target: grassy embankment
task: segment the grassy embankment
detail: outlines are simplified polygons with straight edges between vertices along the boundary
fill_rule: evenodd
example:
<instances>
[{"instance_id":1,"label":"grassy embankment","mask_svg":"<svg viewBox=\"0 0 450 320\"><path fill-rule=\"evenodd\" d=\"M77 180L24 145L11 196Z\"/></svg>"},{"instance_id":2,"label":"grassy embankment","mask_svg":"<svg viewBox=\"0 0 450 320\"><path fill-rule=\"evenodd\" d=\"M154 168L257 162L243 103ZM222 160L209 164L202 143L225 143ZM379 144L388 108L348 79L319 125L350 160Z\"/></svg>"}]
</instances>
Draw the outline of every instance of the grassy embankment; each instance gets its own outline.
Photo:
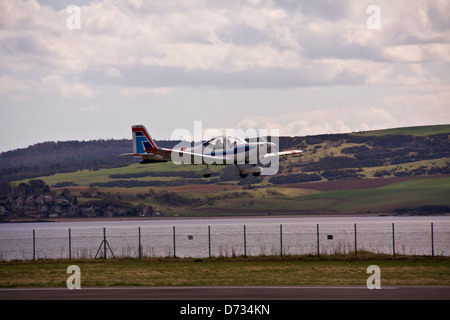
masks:
<instances>
[{"instance_id":1,"label":"grassy embankment","mask_svg":"<svg viewBox=\"0 0 450 320\"><path fill-rule=\"evenodd\" d=\"M365 285L368 277L367 268L371 265L378 265L381 270L381 285L450 285L450 257L412 257L400 256L394 257L360 252L357 257L352 255L340 256L299 256L277 257L272 256L200 259L182 259L176 258L152 259L64 260L49 260L0 262L0 287L65 287L68 276L66 272L68 265L79 265L81 272L81 287L101 286L183 286L228 285Z\"/></svg>"}]
</instances>

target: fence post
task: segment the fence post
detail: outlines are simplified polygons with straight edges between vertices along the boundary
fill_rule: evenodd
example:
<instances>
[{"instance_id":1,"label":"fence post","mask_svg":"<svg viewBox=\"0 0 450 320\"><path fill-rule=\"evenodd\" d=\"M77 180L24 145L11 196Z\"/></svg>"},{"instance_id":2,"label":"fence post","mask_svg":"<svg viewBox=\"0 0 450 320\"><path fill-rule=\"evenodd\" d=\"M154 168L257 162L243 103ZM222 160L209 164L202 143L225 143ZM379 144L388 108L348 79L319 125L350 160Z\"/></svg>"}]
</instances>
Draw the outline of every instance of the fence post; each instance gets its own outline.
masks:
<instances>
[{"instance_id":1,"label":"fence post","mask_svg":"<svg viewBox=\"0 0 450 320\"><path fill-rule=\"evenodd\" d=\"M357 227L355 222L354 226L354 230L355 244L355 256L357 256Z\"/></svg>"},{"instance_id":2,"label":"fence post","mask_svg":"<svg viewBox=\"0 0 450 320\"><path fill-rule=\"evenodd\" d=\"M209 254L209 258L211 258L211 239L210 226L208 226L208 244Z\"/></svg>"},{"instance_id":3,"label":"fence post","mask_svg":"<svg viewBox=\"0 0 450 320\"><path fill-rule=\"evenodd\" d=\"M36 260L36 254L35 249L36 245L35 238L35 231L33 228L33 260Z\"/></svg>"},{"instance_id":4,"label":"fence post","mask_svg":"<svg viewBox=\"0 0 450 320\"><path fill-rule=\"evenodd\" d=\"M283 254L283 246L282 231L282 224L280 224L280 255L282 258Z\"/></svg>"},{"instance_id":5,"label":"fence post","mask_svg":"<svg viewBox=\"0 0 450 320\"><path fill-rule=\"evenodd\" d=\"M246 225L242 226L244 227L244 257L247 257L246 248Z\"/></svg>"},{"instance_id":6,"label":"fence post","mask_svg":"<svg viewBox=\"0 0 450 320\"><path fill-rule=\"evenodd\" d=\"M392 232L393 248L393 257L395 257L395 230L394 223L392 223Z\"/></svg>"},{"instance_id":7,"label":"fence post","mask_svg":"<svg viewBox=\"0 0 450 320\"><path fill-rule=\"evenodd\" d=\"M432 253L432 257L434 257L434 239L433 226L433 222L431 222L431 241Z\"/></svg>"},{"instance_id":8,"label":"fence post","mask_svg":"<svg viewBox=\"0 0 450 320\"><path fill-rule=\"evenodd\" d=\"M142 255L141 239L141 227L138 227L138 254L139 259L141 259Z\"/></svg>"},{"instance_id":9,"label":"fence post","mask_svg":"<svg viewBox=\"0 0 450 320\"><path fill-rule=\"evenodd\" d=\"M69 259L70 261L72 257L71 252L71 230L69 227Z\"/></svg>"},{"instance_id":10,"label":"fence post","mask_svg":"<svg viewBox=\"0 0 450 320\"><path fill-rule=\"evenodd\" d=\"M319 224L317 224L317 255L319 258Z\"/></svg>"},{"instance_id":11,"label":"fence post","mask_svg":"<svg viewBox=\"0 0 450 320\"><path fill-rule=\"evenodd\" d=\"M104 254L104 259L107 259L107 255L106 257L107 251L107 245L109 249L113 258L115 258L114 254L106 239L106 228L103 228L103 236L104 234L103 240L100 245L94 258L95 259L100 251L103 244Z\"/></svg>"},{"instance_id":12,"label":"fence post","mask_svg":"<svg viewBox=\"0 0 450 320\"><path fill-rule=\"evenodd\" d=\"M173 226L173 247L174 253L173 257L176 258L176 239L175 226Z\"/></svg>"},{"instance_id":13,"label":"fence post","mask_svg":"<svg viewBox=\"0 0 450 320\"><path fill-rule=\"evenodd\" d=\"M107 251L106 244L107 246L106 237L106 229L104 226L103 231L104 239L103 239L104 255L104 259L108 258L107 257Z\"/></svg>"}]
</instances>

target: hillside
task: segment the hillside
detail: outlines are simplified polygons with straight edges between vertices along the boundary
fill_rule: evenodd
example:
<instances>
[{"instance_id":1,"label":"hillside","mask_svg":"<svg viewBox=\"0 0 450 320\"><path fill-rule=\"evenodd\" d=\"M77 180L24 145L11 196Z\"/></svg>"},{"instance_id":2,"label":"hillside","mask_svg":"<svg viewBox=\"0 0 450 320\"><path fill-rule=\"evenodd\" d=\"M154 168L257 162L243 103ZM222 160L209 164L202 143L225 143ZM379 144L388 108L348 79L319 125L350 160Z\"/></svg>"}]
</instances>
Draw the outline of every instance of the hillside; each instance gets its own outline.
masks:
<instances>
[{"instance_id":1,"label":"hillside","mask_svg":"<svg viewBox=\"0 0 450 320\"><path fill-rule=\"evenodd\" d=\"M39 143L26 148L0 153L0 180L9 181L13 181L51 175L58 173L71 172L84 169L95 170L102 168L110 168L124 166L136 162L129 158L118 156L121 154L130 152L132 147L132 141L124 139L122 140L114 140L109 140L47 142ZM163 147L173 147L178 141L158 141L158 144Z\"/></svg>"},{"instance_id":2,"label":"hillside","mask_svg":"<svg viewBox=\"0 0 450 320\"><path fill-rule=\"evenodd\" d=\"M291 173L301 171L308 174L319 172L323 179L357 178L362 175L355 172L355 169L366 167L375 168L369 172L365 172L363 176L372 176L379 170L376 176L397 175L414 175L422 172L410 171L417 169L418 163L406 167L402 164L438 159L448 158L450 149L448 135L450 131L450 125L440 125L389 129L346 134L333 134L299 137L280 137L280 150L298 148L304 150L302 156L282 163L283 173ZM117 140L72 141L60 142L46 142L33 145L27 148L0 153L0 181L15 181L86 169L93 170L126 166L137 161L119 155L130 151L132 147L132 140ZM435 168L430 173L446 173L446 163L436 162ZM160 146L171 148L180 141L156 141ZM303 177L299 176L290 178L298 183ZM311 175L303 178L317 180L317 176ZM341 175L334 172L322 172L331 170L341 170ZM278 183L282 181L274 179L271 183ZM427 169L433 168L427 163ZM341 169L350 169L347 173Z\"/></svg>"},{"instance_id":3,"label":"hillside","mask_svg":"<svg viewBox=\"0 0 450 320\"><path fill-rule=\"evenodd\" d=\"M249 177L245 179L240 179L234 166L217 167L210 179L202 178L198 172L204 166L182 166L169 163L141 165L132 160L122 158L117 155L130 151L131 140L46 143L0 154L0 180L12 182L22 180L21 192L8 182L4 182L0 192L0 213L5 218L21 214L45 217L52 216L126 216L163 214L173 216L214 215L319 214L352 214L356 213L397 214L442 214L450 211L450 177L450 125L401 128L366 132L295 137L280 137L280 150L295 148L305 150L300 156L281 158L279 174L272 176ZM49 187L45 195L52 197L43 213L38 210L36 203L46 198L34 201L26 191L29 178L38 178ZM63 206L52 207L57 201L64 202ZM176 142L165 141L166 146ZM34 192L33 197L40 197L39 193ZM29 203L25 210L22 203Z\"/></svg>"},{"instance_id":4,"label":"hillside","mask_svg":"<svg viewBox=\"0 0 450 320\"><path fill-rule=\"evenodd\" d=\"M297 138L297 147L304 150L302 160L298 161L289 159L284 164L284 173L295 173L301 171L300 175L278 175L272 178L271 182L276 184L283 183L329 180L356 179L396 176L418 176L430 174L449 174L450 148L450 126L432 126L430 131L434 134L426 135L425 127L403 128L380 131L375 131L373 136L368 133L361 133L326 135ZM413 133L417 131L418 135L393 134L393 131Z\"/></svg>"}]
</instances>

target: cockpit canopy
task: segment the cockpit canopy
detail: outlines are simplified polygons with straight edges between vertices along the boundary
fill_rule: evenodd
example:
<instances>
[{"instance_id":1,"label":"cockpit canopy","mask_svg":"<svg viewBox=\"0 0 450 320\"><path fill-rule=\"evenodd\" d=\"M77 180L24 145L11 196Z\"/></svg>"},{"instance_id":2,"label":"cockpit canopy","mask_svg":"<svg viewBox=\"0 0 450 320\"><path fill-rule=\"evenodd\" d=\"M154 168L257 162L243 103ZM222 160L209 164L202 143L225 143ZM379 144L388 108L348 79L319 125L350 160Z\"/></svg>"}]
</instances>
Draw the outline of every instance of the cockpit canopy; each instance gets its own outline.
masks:
<instances>
[{"instance_id":1,"label":"cockpit canopy","mask_svg":"<svg viewBox=\"0 0 450 320\"><path fill-rule=\"evenodd\" d=\"M245 140L239 137L225 136L218 136L220 137L215 137L203 143L203 146L206 147L213 149L230 149L234 148L238 145L242 145L247 143Z\"/></svg>"}]
</instances>

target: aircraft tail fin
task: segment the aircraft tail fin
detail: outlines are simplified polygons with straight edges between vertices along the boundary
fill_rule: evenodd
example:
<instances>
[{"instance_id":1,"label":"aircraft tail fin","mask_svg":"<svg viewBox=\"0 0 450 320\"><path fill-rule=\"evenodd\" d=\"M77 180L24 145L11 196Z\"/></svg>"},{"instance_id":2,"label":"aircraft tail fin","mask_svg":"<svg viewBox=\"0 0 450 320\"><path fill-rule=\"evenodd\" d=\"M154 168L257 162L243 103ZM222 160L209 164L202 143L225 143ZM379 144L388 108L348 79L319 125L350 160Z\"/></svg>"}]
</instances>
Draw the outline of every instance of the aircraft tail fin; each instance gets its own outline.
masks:
<instances>
[{"instance_id":1,"label":"aircraft tail fin","mask_svg":"<svg viewBox=\"0 0 450 320\"><path fill-rule=\"evenodd\" d=\"M133 150L134 154L144 154L149 151L154 151L158 150L156 144L146 129L145 126L141 125L133 125L132 127L133 141Z\"/></svg>"}]
</instances>

